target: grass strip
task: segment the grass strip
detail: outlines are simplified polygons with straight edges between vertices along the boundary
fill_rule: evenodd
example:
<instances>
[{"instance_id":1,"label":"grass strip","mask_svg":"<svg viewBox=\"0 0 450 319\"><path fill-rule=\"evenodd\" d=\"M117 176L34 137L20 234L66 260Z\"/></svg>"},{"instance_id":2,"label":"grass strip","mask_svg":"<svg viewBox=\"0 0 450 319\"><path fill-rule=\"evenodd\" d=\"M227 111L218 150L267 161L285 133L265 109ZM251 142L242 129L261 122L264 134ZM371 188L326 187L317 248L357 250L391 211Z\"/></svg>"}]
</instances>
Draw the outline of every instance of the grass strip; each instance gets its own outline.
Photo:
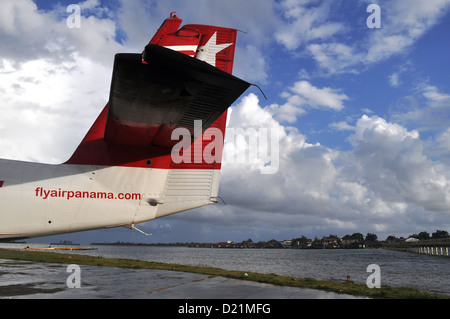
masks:
<instances>
[{"instance_id":1,"label":"grass strip","mask_svg":"<svg viewBox=\"0 0 450 319\"><path fill-rule=\"evenodd\" d=\"M342 294L347 294L357 296L364 296L372 298L401 299L450 299L450 296L422 291L415 288L407 287L397 287L383 286L380 288L369 289L366 285L356 284L352 282L339 282L320 280L309 278L300 278L288 276L283 276L275 274L266 274L251 272L227 270L213 267L203 266L196 266L134 260L114 258L97 257L84 255L50 252L42 252L19 250L0 249L0 259L28 261L46 263L54 263L98 266L141 269L151 269L168 270L195 273L199 273L212 276L219 276L230 278L284 286L315 289Z\"/></svg>"}]
</instances>

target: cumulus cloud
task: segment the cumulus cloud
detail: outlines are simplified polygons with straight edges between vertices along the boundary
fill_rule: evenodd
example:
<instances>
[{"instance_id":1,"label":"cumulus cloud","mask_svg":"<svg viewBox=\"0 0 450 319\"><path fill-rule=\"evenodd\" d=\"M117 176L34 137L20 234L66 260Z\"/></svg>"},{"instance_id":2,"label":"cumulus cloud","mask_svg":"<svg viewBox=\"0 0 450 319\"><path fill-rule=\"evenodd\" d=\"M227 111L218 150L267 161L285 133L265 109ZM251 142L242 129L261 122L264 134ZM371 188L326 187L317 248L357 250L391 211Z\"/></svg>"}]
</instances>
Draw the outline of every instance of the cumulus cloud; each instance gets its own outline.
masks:
<instances>
[{"instance_id":1,"label":"cumulus cloud","mask_svg":"<svg viewBox=\"0 0 450 319\"><path fill-rule=\"evenodd\" d=\"M443 163L431 161L427 155L419 133L376 116L362 116L352 128L350 138L352 149L348 151L337 151L321 145L308 143L306 137L297 130L291 130L273 117L254 95L249 95L238 105L234 106L229 125L266 125L277 126L280 131L280 167L275 175L263 175L252 165L230 163L224 166L221 185L221 195L228 205L204 209L195 214L176 217L186 220L202 220L211 225L227 225L237 232L241 226L247 236L257 232L256 227L268 225L279 231L298 230L305 232L320 233L321 229L338 232L351 230L386 233L410 229L411 223L423 225L446 220L450 209L450 175Z\"/></svg>"},{"instance_id":2,"label":"cumulus cloud","mask_svg":"<svg viewBox=\"0 0 450 319\"><path fill-rule=\"evenodd\" d=\"M115 51L120 51L121 45L114 41L115 33L115 25L110 19L100 19L93 16L82 16L80 29L71 29L67 27L66 20L68 14L63 18L54 11L43 12L38 10L36 5L30 0L2 1L3 9L0 14L0 37L5 45L0 46L0 97L3 102L0 108L2 116L2 127L0 131L0 156L8 158L56 163L66 160L87 131L108 100L111 75L111 68ZM80 4L86 9L92 9L99 5L97 1L87 1Z\"/></svg>"},{"instance_id":3,"label":"cumulus cloud","mask_svg":"<svg viewBox=\"0 0 450 319\"><path fill-rule=\"evenodd\" d=\"M112 63L111 52L117 52L121 47L115 40L116 29L113 21L108 19L100 19L90 15L81 15L81 28L69 29L65 20L70 16L66 11L62 17L58 10L46 12L39 11L35 3L30 0L6 0L1 3L3 9L0 15L0 35L3 44L0 49L1 59L10 59L17 63L39 59L49 59L56 63L61 63L68 60L73 60L72 53L78 53L109 65ZM86 11L85 14L91 11Z\"/></svg>"},{"instance_id":4,"label":"cumulus cloud","mask_svg":"<svg viewBox=\"0 0 450 319\"><path fill-rule=\"evenodd\" d=\"M107 101L109 93L110 69L78 55L76 64L69 61L56 65L45 60L35 60L24 63L21 68L11 72L5 72L0 67L0 97L4 103L0 107L2 127L0 131L0 150L2 157L43 162L58 163L68 159L75 147L81 140Z\"/></svg>"},{"instance_id":5,"label":"cumulus cloud","mask_svg":"<svg viewBox=\"0 0 450 319\"><path fill-rule=\"evenodd\" d=\"M372 191L382 198L394 202L401 202L418 205L427 210L448 212L450 208L450 174L438 163L433 163L424 152L424 144L417 131L409 131L396 123L389 123L382 118L363 116L357 123L355 133L352 137L355 159L358 164L360 176L365 176L365 181Z\"/></svg>"},{"instance_id":6,"label":"cumulus cloud","mask_svg":"<svg viewBox=\"0 0 450 319\"><path fill-rule=\"evenodd\" d=\"M247 210L244 219L249 218L248 211L253 211L252 215L258 213L262 222L267 222L266 218L271 219L273 215L284 216L284 214L293 215L298 215L298 209L306 215L313 214L317 209L305 199L317 200L326 195L332 182L335 171L331 161L335 155L333 151L319 145L313 145L306 142L305 136L296 130L282 125L264 108L259 105L259 101L255 95L249 95L239 104L232 108L229 127L253 126L257 129L270 127L279 130L279 170L274 174L261 174L260 170L251 163L229 163L224 165L221 188L221 194L227 203L240 211ZM238 218L240 212L234 212L230 218ZM305 201L300 204L302 197ZM280 219L281 224L286 223Z\"/></svg>"}]
</instances>

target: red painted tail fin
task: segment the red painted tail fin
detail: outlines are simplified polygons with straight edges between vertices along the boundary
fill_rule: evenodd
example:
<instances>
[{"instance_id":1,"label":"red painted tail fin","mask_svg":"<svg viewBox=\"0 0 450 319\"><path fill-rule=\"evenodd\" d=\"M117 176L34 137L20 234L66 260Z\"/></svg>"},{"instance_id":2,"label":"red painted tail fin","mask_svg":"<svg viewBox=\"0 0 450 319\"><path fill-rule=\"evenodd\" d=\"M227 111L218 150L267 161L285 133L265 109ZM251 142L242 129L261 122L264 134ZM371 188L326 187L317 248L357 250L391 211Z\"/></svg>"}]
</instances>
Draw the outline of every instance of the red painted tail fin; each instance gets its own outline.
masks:
<instances>
[{"instance_id":1,"label":"red painted tail fin","mask_svg":"<svg viewBox=\"0 0 450 319\"><path fill-rule=\"evenodd\" d=\"M233 29L203 25L186 25L179 29L182 20L172 13L170 18L166 19L142 54L116 54L109 102L76 151L66 164L143 167L185 169L221 169L221 155L225 131L227 108L251 85L231 75L233 66L237 30ZM184 148L179 152L191 154L190 160L184 153L181 161L173 161L173 146L184 144L172 138L177 129L184 129L190 132L190 148ZM214 149L211 153L212 134L216 140L220 135L221 141L214 141ZM204 153L216 155L214 161L204 157ZM200 123L201 133L195 133L193 129ZM194 136L202 138L194 144Z\"/></svg>"}]
</instances>

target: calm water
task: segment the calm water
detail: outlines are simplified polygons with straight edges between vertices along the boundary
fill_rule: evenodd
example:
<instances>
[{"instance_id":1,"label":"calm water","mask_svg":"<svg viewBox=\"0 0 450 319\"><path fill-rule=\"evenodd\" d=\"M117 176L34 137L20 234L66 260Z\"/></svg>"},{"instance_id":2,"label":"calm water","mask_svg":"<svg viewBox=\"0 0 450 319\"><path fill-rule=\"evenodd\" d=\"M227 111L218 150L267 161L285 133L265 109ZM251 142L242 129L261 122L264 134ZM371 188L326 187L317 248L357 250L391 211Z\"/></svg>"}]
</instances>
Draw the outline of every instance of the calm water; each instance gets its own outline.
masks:
<instances>
[{"instance_id":1,"label":"calm water","mask_svg":"<svg viewBox=\"0 0 450 319\"><path fill-rule=\"evenodd\" d=\"M102 246L92 246L98 250L82 252L76 252L96 256L131 259L160 262L195 265L204 265L226 269L278 274L319 279L344 281L348 275L356 283L365 284L367 278L371 273L366 272L367 266L371 264L379 264L381 271L381 284L392 286L408 286L439 293L450 295L450 257L431 256L380 249L346 250L302 250L280 249L219 249L176 247Z\"/></svg>"}]
</instances>

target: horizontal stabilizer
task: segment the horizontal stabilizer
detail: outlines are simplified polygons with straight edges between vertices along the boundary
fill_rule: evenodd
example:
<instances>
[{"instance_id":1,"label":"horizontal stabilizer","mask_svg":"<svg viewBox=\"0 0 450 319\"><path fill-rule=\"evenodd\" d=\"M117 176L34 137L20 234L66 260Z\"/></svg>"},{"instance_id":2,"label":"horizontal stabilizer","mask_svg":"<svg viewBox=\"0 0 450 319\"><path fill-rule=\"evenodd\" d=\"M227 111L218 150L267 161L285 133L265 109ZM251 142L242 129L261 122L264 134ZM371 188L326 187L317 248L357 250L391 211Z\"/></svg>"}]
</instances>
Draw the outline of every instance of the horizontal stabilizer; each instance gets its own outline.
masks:
<instances>
[{"instance_id":1,"label":"horizontal stabilizer","mask_svg":"<svg viewBox=\"0 0 450 319\"><path fill-rule=\"evenodd\" d=\"M106 141L115 144L141 146L169 146L171 132L178 127L185 127L193 132L194 120L202 120L203 132L222 115L227 109L250 85L246 82L209 64L176 51L159 46L150 44L145 49L144 55L136 54L116 54L110 96L108 117L105 137Z\"/></svg>"}]
</instances>

